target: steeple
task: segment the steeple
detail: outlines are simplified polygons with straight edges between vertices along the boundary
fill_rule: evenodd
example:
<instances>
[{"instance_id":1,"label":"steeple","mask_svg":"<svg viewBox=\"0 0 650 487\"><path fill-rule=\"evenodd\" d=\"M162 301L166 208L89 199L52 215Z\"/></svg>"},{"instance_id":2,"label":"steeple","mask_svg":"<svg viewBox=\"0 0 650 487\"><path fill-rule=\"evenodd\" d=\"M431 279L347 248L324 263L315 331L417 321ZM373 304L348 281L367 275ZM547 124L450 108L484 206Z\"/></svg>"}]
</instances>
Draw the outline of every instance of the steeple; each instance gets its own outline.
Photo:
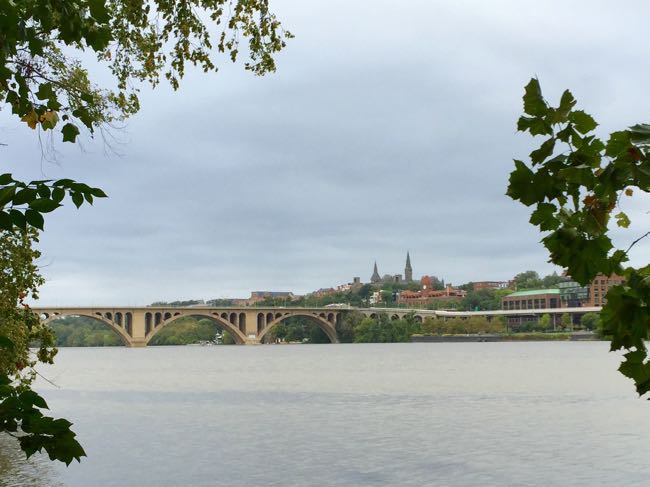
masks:
<instances>
[{"instance_id":1,"label":"steeple","mask_svg":"<svg viewBox=\"0 0 650 487\"><path fill-rule=\"evenodd\" d=\"M405 268L405 274L404 272L405 280L406 282L410 282L413 280L412 277L412 269L411 265L409 252L407 251L406 263Z\"/></svg>"},{"instance_id":2,"label":"steeple","mask_svg":"<svg viewBox=\"0 0 650 487\"><path fill-rule=\"evenodd\" d=\"M381 278L378 272L377 264L375 260L373 273L371 279L370 278L371 283L376 283L381 281Z\"/></svg>"}]
</instances>

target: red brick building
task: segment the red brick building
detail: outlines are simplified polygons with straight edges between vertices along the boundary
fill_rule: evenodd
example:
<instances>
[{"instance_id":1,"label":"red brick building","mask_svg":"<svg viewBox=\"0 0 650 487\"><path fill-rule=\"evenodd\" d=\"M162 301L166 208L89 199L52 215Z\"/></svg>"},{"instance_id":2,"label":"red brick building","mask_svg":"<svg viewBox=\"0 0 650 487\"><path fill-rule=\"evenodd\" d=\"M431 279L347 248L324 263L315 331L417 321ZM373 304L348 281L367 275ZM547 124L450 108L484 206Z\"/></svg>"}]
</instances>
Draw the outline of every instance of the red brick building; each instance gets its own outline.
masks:
<instances>
[{"instance_id":1,"label":"red brick building","mask_svg":"<svg viewBox=\"0 0 650 487\"><path fill-rule=\"evenodd\" d=\"M424 289L420 291L411 291L405 290L400 293L398 299L398 304L402 304L411 307L421 307L435 301L444 301L442 300L458 301L462 300L466 294L464 290L453 288L452 286L448 286L442 290Z\"/></svg>"}]
</instances>

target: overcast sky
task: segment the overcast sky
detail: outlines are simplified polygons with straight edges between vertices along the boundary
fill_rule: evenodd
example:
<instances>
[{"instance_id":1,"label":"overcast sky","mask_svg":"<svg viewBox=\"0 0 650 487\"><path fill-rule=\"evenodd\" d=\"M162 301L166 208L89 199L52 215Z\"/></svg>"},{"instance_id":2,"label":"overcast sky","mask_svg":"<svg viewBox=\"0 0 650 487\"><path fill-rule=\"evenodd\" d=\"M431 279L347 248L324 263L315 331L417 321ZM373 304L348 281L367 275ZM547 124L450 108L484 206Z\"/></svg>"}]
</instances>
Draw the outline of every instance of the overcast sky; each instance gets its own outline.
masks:
<instances>
[{"instance_id":1,"label":"overcast sky","mask_svg":"<svg viewBox=\"0 0 650 487\"><path fill-rule=\"evenodd\" d=\"M415 278L433 274L454 284L480 280L505 280L529 268L544 274L554 271L539 241L541 236L528 222L530 210L504 196L513 158L526 158L533 141L515 130L524 86L533 75L539 77L544 92L555 101L565 87L572 90L582 108L596 116L602 134L650 119L650 46L647 35L648 1L571 1L284 1L271 0L272 9L296 37L279 57L275 74L258 79L224 59L218 75L190 71L178 93L163 86L153 91L143 88L142 110L117 134L116 154L106 154L102 141L85 140L82 147L58 144L58 163L42 162L36 134L2 113L0 128L5 166L22 178L68 177L104 188L111 198L77 211L71 204L49 215L41 242L43 273L48 280L41 292L42 305L143 305L159 300L248 296L253 289L304 292L348 282L356 275L368 282L376 258L380 273L403 273L406 250L410 251ZM621 246L648 230L648 198L624 203L635 223L620 239ZM638 262L647 261L650 245L639 245L631 256Z\"/></svg>"}]
</instances>

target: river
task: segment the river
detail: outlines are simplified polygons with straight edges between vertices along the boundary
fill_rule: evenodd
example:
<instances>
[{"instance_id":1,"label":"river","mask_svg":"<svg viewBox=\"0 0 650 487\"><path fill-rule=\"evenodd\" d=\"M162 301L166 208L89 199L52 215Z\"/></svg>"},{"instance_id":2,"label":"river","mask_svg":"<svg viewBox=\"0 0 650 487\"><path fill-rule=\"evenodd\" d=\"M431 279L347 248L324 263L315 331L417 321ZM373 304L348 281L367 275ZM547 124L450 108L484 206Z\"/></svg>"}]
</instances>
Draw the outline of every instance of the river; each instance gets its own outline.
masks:
<instances>
[{"instance_id":1,"label":"river","mask_svg":"<svg viewBox=\"0 0 650 487\"><path fill-rule=\"evenodd\" d=\"M522 486L577 485L646 486L650 481L650 403L637 398L632 383L616 371L620 357L608 352L604 342L483 343L306 345L61 349L54 365L39 369L57 388L40 379L37 385L56 415L70 419L89 457L67 468L40 457L25 461L10 438L0 436L0 486L8 486L318 486Z\"/></svg>"}]
</instances>

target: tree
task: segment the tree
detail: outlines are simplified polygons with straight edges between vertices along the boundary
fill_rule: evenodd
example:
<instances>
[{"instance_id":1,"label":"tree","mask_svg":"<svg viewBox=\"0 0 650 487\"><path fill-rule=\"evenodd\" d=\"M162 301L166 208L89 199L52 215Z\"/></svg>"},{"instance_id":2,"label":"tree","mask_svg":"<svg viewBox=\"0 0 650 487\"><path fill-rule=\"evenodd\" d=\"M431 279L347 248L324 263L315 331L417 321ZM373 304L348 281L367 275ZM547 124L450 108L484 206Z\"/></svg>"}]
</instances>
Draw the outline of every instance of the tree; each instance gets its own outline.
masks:
<instances>
[{"instance_id":1,"label":"tree","mask_svg":"<svg viewBox=\"0 0 650 487\"><path fill-rule=\"evenodd\" d=\"M0 96L18 119L32 129L45 132L59 130L64 142L75 142L83 128L91 135L137 112L139 83L147 82L156 87L163 75L176 90L189 62L207 71L217 70L213 57L214 47L236 62L242 42L247 42L245 68L260 76L276 69L273 55L285 47L285 40L291 36L268 9L268 0L211 0L182 2L154 0L64 0L53 2L34 0L5 1L0 9ZM85 455L66 421L44 417L41 410L47 408L45 401L31 390L22 369L33 364L31 360L15 362L23 367L14 367L6 360L0 370L0 430L18 437L22 448L28 456L43 449L53 458L68 463ZM28 228L44 229L44 215L61 206L67 195L76 207L106 196L103 191L68 179L24 182L16 180L8 173L0 176L0 227L3 245L15 248L16 235L32 240L36 237ZM30 276L32 286L20 287L18 282L5 282L0 305L0 346L3 357L27 357L26 341L38 328L30 309L24 305L25 296L35 296L39 278L35 272L32 261L3 267L3 274ZM99 63L108 66L116 81L113 89L92 84L87 66L75 58L86 51L93 53ZM37 359L50 362L54 354L50 341L43 335ZM216 40L210 33L218 31Z\"/></svg>"},{"instance_id":2,"label":"tree","mask_svg":"<svg viewBox=\"0 0 650 487\"><path fill-rule=\"evenodd\" d=\"M583 328L592 331L598 329L600 325L600 317L598 313L590 312L586 313L581 317L580 322Z\"/></svg>"},{"instance_id":3,"label":"tree","mask_svg":"<svg viewBox=\"0 0 650 487\"><path fill-rule=\"evenodd\" d=\"M475 291L473 290L468 291L461 303L462 309L471 311L484 310L495 310L501 308L501 298L504 294L499 292L500 290L488 288L484 288Z\"/></svg>"},{"instance_id":4,"label":"tree","mask_svg":"<svg viewBox=\"0 0 650 487\"><path fill-rule=\"evenodd\" d=\"M551 274L546 276L542 279L542 284L543 288L551 288L563 281L563 277L558 275L555 271Z\"/></svg>"},{"instance_id":5,"label":"tree","mask_svg":"<svg viewBox=\"0 0 650 487\"><path fill-rule=\"evenodd\" d=\"M565 331L567 330L572 331L573 325L572 319L570 315L568 313L564 313L561 315L560 322L562 327Z\"/></svg>"},{"instance_id":6,"label":"tree","mask_svg":"<svg viewBox=\"0 0 650 487\"><path fill-rule=\"evenodd\" d=\"M23 230L3 231L0 235L0 259L2 271L0 277L0 431L15 437L28 457L43 448L52 460L56 459L69 464L74 458L78 459L85 454L70 428L70 422L45 416L42 411L49 408L41 396L31 390L30 385L37 376L33 367L38 361L51 364L55 354L53 334L30 309L26 302L28 298L38 299L37 288L44 282L33 262L41 255L31 247L37 239L36 230ZM29 347L32 342L37 342L40 348L33 354Z\"/></svg>"},{"instance_id":7,"label":"tree","mask_svg":"<svg viewBox=\"0 0 650 487\"><path fill-rule=\"evenodd\" d=\"M538 273L535 271L530 270L517 274L514 278L515 289L519 290L534 289L542 287L543 284Z\"/></svg>"},{"instance_id":8,"label":"tree","mask_svg":"<svg viewBox=\"0 0 650 487\"><path fill-rule=\"evenodd\" d=\"M344 314L340 320L336 324L336 330L340 343L350 343L354 341L354 331L364 318L363 314L355 311Z\"/></svg>"},{"instance_id":9,"label":"tree","mask_svg":"<svg viewBox=\"0 0 650 487\"><path fill-rule=\"evenodd\" d=\"M546 314L542 315L539 321L539 325L542 331L547 331L551 328L552 320L550 315L549 314Z\"/></svg>"},{"instance_id":10,"label":"tree","mask_svg":"<svg viewBox=\"0 0 650 487\"><path fill-rule=\"evenodd\" d=\"M515 159L515 168L511 173L507 195L525 205L535 207L529 221L547 235L541 240L549 252L551 262L566 269L571 277L584 287L599 274L624 276L626 284L610 288L601 313L604 335L611 336L611 351L625 349L624 359L618 370L634 381L638 394L643 395L650 391L650 365L645 344L650 325L650 265L645 264L639 267L625 266L631 249L650 233L631 237L627 248L616 248L611 238L610 221L623 230L629 227L630 219L620 208L621 202L637 194L646 195L650 190L650 125L640 124L609 134L606 140L602 140L593 133L598 124L588 113L575 109L577 102L569 90L564 91L557 106L550 105L543 96L538 79L530 79L523 96L524 115L518 119L517 130L544 137L542 144L530 153L530 165Z\"/></svg>"}]
</instances>

